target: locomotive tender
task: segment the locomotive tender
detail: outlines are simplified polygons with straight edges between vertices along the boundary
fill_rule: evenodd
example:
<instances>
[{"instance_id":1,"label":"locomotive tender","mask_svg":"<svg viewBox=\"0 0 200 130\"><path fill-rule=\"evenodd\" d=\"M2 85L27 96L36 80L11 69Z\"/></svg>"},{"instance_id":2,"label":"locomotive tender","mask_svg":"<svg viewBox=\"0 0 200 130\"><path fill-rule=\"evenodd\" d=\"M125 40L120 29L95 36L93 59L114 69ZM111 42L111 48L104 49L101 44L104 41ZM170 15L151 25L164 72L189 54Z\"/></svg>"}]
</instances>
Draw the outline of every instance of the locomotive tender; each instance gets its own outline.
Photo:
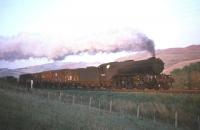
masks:
<instances>
[{"instance_id":1,"label":"locomotive tender","mask_svg":"<svg viewBox=\"0 0 200 130\"><path fill-rule=\"evenodd\" d=\"M164 68L164 63L160 58L151 57L150 59L137 61L130 60L122 62L113 62L102 64L97 67L92 67L72 69L67 69L47 71L38 73L20 75L19 81L23 84L29 84L32 79L34 87L47 87L70 88L70 87L77 88L104 88L108 89L119 88L117 89L126 88L140 88L138 89L151 88L157 89L161 88L166 89L171 88L173 80L171 76L167 75L161 74Z\"/></svg>"}]
</instances>

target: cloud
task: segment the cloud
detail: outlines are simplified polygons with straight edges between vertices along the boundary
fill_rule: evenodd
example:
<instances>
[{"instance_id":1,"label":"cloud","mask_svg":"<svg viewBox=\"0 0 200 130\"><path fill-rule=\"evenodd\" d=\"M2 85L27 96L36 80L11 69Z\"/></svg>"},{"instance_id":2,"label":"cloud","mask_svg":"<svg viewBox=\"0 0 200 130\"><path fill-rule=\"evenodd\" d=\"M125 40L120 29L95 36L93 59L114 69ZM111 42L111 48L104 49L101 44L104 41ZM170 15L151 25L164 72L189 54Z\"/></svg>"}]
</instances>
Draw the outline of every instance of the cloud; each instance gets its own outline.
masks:
<instances>
[{"instance_id":1,"label":"cloud","mask_svg":"<svg viewBox=\"0 0 200 130\"><path fill-rule=\"evenodd\" d=\"M0 37L0 60L8 60L27 59L31 57L34 58L40 58L45 57L49 59L57 60L61 60L65 57L71 55L78 55L82 53L96 54L101 52L108 53L112 53L124 51L134 52L139 51L147 51L153 55L155 55L154 46L154 42L142 33L130 29L128 30L116 30L100 34L95 34L92 36L88 36L83 38L71 39L55 39L44 36L33 34L26 33L22 33L12 37Z\"/></svg>"}]
</instances>

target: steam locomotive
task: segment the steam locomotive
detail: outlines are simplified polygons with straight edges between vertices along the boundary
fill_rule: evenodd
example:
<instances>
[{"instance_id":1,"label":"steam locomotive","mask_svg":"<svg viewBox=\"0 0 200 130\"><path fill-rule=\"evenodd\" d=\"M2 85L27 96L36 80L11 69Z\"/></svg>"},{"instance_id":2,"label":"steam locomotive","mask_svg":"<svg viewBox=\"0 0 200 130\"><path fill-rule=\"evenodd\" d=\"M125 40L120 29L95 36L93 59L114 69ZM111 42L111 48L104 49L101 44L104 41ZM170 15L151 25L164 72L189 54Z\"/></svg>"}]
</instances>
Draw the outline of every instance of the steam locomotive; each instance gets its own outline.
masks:
<instances>
[{"instance_id":1,"label":"steam locomotive","mask_svg":"<svg viewBox=\"0 0 200 130\"><path fill-rule=\"evenodd\" d=\"M97 67L92 67L72 69L67 69L47 71L38 73L20 75L19 80L20 84L30 84L31 81L34 87L45 87L68 88L94 88L101 89L99 88L111 89L115 88L119 89L123 88L132 89L134 88L143 89L147 88L152 89L160 89L158 88L168 89L172 86L173 78L169 75L161 74L164 68L164 62L158 58L152 57L145 60L136 61L130 60L122 62L113 62L102 64Z\"/></svg>"}]
</instances>

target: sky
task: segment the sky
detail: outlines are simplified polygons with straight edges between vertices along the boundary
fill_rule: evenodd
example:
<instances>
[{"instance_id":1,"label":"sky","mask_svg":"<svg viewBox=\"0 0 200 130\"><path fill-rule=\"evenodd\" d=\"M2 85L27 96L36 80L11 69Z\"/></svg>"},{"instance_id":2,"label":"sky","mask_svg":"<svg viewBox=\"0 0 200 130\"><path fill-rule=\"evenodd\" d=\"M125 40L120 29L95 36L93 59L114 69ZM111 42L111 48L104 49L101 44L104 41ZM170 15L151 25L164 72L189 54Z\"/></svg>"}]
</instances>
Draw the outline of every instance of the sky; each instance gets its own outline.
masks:
<instances>
[{"instance_id":1,"label":"sky","mask_svg":"<svg viewBox=\"0 0 200 130\"><path fill-rule=\"evenodd\" d=\"M67 0L0 0L0 68L11 68L11 69L42 64L56 62L54 61L67 62L109 62L123 56L129 55L136 52L147 51L153 55L152 48L161 49L176 47L184 47L193 44L200 44L200 14L200 1L198 0L137 0Z\"/></svg>"}]
</instances>

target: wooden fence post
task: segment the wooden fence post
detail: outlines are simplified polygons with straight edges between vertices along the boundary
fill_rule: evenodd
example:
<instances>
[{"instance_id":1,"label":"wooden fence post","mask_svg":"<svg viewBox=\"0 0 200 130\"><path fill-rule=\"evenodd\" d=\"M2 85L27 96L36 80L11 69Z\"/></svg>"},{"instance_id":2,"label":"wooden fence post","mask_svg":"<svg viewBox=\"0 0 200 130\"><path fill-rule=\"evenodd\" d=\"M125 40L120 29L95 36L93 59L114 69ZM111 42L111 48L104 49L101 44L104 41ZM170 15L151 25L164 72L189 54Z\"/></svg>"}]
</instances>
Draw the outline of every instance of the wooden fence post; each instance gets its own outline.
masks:
<instances>
[{"instance_id":1,"label":"wooden fence post","mask_svg":"<svg viewBox=\"0 0 200 130\"><path fill-rule=\"evenodd\" d=\"M156 114L155 116L156 113L154 109L153 116L153 121L155 124L156 120Z\"/></svg>"},{"instance_id":2,"label":"wooden fence post","mask_svg":"<svg viewBox=\"0 0 200 130\"><path fill-rule=\"evenodd\" d=\"M110 112L112 112L112 99L110 102Z\"/></svg>"},{"instance_id":3,"label":"wooden fence post","mask_svg":"<svg viewBox=\"0 0 200 130\"><path fill-rule=\"evenodd\" d=\"M178 114L176 110L175 115L175 128L179 127L178 126Z\"/></svg>"},{"instance_id":4,"label":"wooden fence post","mask_svg":"<svg viewBox=\"0 0 200 130\"><path fill-rule=\"evenodd\" d=\"M197 118L198 130L200 130L200 119L199 114Z\"/></svg>"},{"instance_id":5,"label":"wooden fence post","mask_svg":"<svg viewBox=\"0 0 200 130\"><path fill-rule=\"evenodd\" d=\"M101 106L100 102L100 98L99 101L99 113L100 111L100 104Z\"/></svg>"},{"instance_id":6,"label":"wooden fence post","mask_svg":"<svg viewBox=\"0 0 200 130\"><path fill-rule=\"evenodd\" d=\"M122 113L121 104L119 107L119 112L121 115L122 117Z\"/></svg>"},{"instance_id":7,"label":"wooden fence post","mask_svg":"<svg viewBox=\"0 0 200 130\"><path fill-rule=\"evenodd\" d=\"M72 102L73 106L75 102L75 95L73 95Z\"/></svg>"},{"instance_id":8,"label":"wooden fence post","mask_svg":"<svg viewBox=\"0 0 200 130\"><path fill-rule=\"evenodd\" d=\"M81 106L82 104L82 95L81 97Z\"/></svg>"},{"instance_id":9,"label":"wooden fence post","mask_svg":"<svg viewBox=\"0 0 200 130\"><path fill-rule=\"evenodd\" d=\"M89 109L91 107L92 97L90 97L89 104Z\"/></svg>"},{"instance_id":10,"label":"wooden fence post","mask_svg":"<svg viewBox=\"0 0 200 130\"><path fill-rule=\"evenodd\" d=\"M48 95L46 96L48 96L48 100L49 100L49 96L50 98L49 93L48 91Z\"/></svg>"},{"instance_id":11,"label":"wooden fence post","mask_svg":"<svg viewBox=\"0 0 200 130\"><path fill-rule=\"evenodd\" d=\"M62 92L59 92L59 100L63 99L62 98Z\"/></svg>"},{"instance_id":12,"label":"wooden fence post","mask_svg":"<svg viewBox=\"0 0 200 130\"><path fill-rule=\"evenodd\" d=\"M137 118L139 118L140 114L140 105L138 103L137 108Z\"/></svg>"},{"instance_id":13,"label":"wooden fence post","mask_svg":"<svg viewBox=\"0 0 200 130\"><path fill-rule=\"evenodd\" d=\"M32 90L33 86L33 80L30 80L30 87Z\"/></svg>"}]
</instances>

